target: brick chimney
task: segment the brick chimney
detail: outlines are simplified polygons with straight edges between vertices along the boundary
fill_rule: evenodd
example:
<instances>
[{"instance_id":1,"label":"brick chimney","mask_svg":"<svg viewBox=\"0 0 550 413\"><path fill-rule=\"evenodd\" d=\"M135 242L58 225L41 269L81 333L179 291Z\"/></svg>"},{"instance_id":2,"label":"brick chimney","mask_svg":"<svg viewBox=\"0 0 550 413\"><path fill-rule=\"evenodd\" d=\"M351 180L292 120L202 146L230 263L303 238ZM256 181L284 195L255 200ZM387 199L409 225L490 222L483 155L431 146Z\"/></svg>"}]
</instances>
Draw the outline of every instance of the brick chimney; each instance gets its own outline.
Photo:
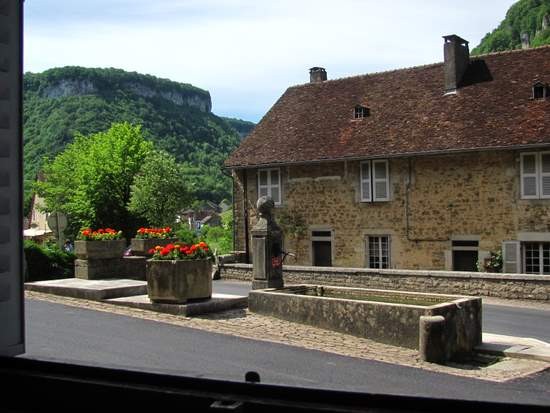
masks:
<instances>
[{"instance_id":1,"label":"brick chimney","mask_svg":"<svg viewBox=\"0 0 550 413\"><path fill-rule=\"evenodd\" d=\"M310 77L310 83L319 83L327 80L327 74L325 69L321 67L313 67L309 69Z\"/></svg>"},{"instance_id":2,"label":"brick chimney","mask_svg":"<svg viewBox=\"0 0 550 413\"><path fill-rule=\"evenodd\" d=\"M470 60L469 57L469 50L468 41L465 40L456 35L443 36L445 41L444 46L444 68L445 92L451 92L457 89L468 66Z\"/></svg>"}]
</instances>

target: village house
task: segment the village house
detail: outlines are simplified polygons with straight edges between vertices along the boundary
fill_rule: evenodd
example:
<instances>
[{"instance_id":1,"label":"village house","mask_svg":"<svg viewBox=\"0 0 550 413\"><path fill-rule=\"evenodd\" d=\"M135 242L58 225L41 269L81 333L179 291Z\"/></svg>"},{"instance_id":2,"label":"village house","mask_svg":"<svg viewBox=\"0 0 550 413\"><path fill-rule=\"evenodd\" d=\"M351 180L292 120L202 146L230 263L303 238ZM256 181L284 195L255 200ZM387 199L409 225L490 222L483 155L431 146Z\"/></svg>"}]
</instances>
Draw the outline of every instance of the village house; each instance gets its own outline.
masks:
<instances>
[{"instance_id":1,"label":"village house","mask_svg":"<svg viewBox=\"0 0 550 413\"><path fill-rule=\"evenodd\" d=\"M251 133L225 162L234 179L235 249L251 252L250 230L256 221L255 203L260 195L271 195L276 205L276 215L287 223L284 249L296 253L296 264L348 267L455 270L462 271L476 270L476 264L485 262L491 252L504 251L504 272L515 273L550 274L550 75L550 46L470 57L468 42L455 35L444 36L444 62L429 65L331 80L322 67L310 68L310 83L288 88Z\"/></svg>"}]
</instances>

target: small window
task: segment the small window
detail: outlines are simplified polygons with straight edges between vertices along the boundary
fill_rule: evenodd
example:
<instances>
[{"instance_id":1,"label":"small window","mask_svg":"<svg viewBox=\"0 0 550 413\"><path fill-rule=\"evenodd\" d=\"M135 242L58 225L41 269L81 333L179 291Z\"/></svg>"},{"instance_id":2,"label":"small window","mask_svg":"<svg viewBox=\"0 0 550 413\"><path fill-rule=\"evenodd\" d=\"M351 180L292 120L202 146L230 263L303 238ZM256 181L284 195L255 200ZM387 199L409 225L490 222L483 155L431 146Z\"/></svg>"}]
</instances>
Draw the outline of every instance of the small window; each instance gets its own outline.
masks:
<instances>
[{"instance_id":1,"label":"small window","mask_svg":"<svg viewBox=\"0 0 550 413\"><path fill-rule=\"evenodd\" d=\"M271 197L276 205L281 205L281 188L280 171L277 167L272 169L260 169L258 172L258 197L265 196Z\"/></svg>"},{"instance_id":2,"label":"small window","mask_svg":"<svg viewBox=\"0 0 550 413\"><path fill-rule=\"evenodd\" d=\"M533 87L533 99L537 100L540 99L545 99L548 95L548 86L541 83L536 83Z\"/></svg>"},{"instance_id":3,"label":"small window","mask_svg":"<svg viewBox=\"0 0 550 413\"><path fill-rule=\"evenodd\" d=\"M356 119L368 117L370 114L370 109L366 107L358 105L356 105L354 111L354 118Z\"/></svg>"},{"instance_id":4,"label":"small window","mask_svg":"<svg viewBox=\"0 0 550 413\"><path fill-rule=\"evenodd\" d=\"M388 269L390 264L390 241L389 236L368 236L367 241L367 252L368 262L367 264L368 268L377 269Z\"/></svg>"}]
</instances>

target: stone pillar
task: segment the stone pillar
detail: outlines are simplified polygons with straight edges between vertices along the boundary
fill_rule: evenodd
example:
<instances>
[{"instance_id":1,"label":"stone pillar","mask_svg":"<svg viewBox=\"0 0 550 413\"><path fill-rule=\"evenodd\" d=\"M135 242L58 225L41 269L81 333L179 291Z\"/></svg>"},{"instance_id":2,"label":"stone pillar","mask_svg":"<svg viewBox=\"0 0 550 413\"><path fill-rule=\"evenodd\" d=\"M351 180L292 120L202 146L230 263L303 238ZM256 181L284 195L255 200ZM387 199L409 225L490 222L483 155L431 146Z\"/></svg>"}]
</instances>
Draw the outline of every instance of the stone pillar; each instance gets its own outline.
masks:
<instances>
[{"instance_id":1,"label":"stone pillar","mask_svg":"<svg viewBox=\"0 0 550 413\"><path fill-rule=\"evenodd\" d=\"M420 316L419 323L419 353L421 360L436 363L443 363L446 359L446 350L444 333L445 321L445 317L438 315L440 316Z\"/></svg>"},{"instance_id":2,"label":"stone pillar","mask_svg":"<svg viewBox=\"0 0 550 413\"><path fill-rule=\"evenodd\" d=\"M252 241L253 278L252 289L277 288L282 288L284 284L282 274L282 262L283 258L282 243L282 231L275 221L272 215L272 211L274 207L274 202L270 197L262 196L257 200L257 207L259 214L259 222L251 229Z\"/></svg>"}]
</instances>

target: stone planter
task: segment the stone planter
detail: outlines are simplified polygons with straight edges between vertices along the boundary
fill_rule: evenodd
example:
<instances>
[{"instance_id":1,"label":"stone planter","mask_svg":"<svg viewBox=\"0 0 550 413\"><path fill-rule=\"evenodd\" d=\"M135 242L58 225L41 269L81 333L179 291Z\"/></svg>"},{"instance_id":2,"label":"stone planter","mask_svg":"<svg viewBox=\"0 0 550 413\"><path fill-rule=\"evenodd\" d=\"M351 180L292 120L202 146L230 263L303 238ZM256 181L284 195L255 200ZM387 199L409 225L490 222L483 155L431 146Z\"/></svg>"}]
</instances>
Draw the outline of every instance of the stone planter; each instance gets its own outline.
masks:
<instances>
[{"instance_id":1,"label":"stone planter","mask_svg":"<svg viewBox=\"0 0 550 413\"><path fill-rule=\"evenodd\" d=\"M126 245L126 240L122 239L116 239L118 240L86 241L75 241L75 255L80 259L92 259L94 260L99 259L122 258Z\"/></svg>"},{"instance_id":2,"label":"stone planter","mask_svg":"<svg viewBox=\"0 0 550 413\"><path fill-rule=\"evenodd\" d=\"M148 290L148 295L153 303L163 303L182 304L194 299L207 299L211 297L212 293L212 281L211 277L212 269L212 262L209 260L156 260L148 259L146 266L146 274Z\"/></svg>"},{"instance_id":3,"label":"stone planter","mask_svg":"<svg viewBox=\"0 0 550 413\"><path fill-rule=\"evenodd\" d=\"M156 246L163 246L167 245L171 243L173 244L179 241L177 238L159 239L143 239L131 238L131 249L133 255L144 256L149 256L148 251Z\"/></svg>"}]
</instances>

